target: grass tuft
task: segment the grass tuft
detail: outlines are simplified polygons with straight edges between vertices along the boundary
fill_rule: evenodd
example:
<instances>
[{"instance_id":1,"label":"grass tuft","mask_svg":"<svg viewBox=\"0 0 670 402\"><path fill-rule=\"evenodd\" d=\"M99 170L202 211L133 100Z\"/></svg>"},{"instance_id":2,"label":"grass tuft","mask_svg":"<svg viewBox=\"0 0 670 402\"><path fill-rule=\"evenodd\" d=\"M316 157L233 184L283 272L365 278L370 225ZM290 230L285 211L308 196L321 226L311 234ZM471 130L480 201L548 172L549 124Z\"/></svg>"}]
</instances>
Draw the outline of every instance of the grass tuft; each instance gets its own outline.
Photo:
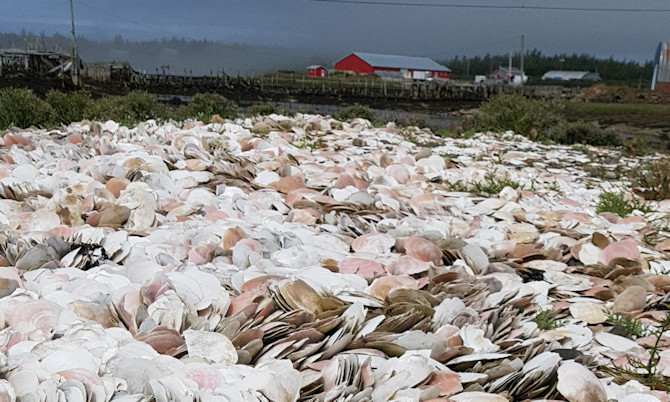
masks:
<instances>
[{"instance_id":1,"label":"grass tuft","mask_svg":"<svg viewBox=\"0 0 670 402\"><path fill-rule=\"evenodd\" d=\"M607 316L606 322L614 326L619 327L625 331L629 335L637 337L642 337L646 336L649 332L648 326L644 324L638 319L630 317L624 317L620 314L616 313L612 313L606 310L605 312Z\"/></svg>"},{"instance_id":2,"label":"grass tuft","mask_svg":"<svg viewBox=\"0 0 670 402\"><path fill-rule=\"evenodd\" d=\"M653 345L643 345L647 350L650 358L643 360L629 355L627 358L628 364L631 368L623 367L616 367L616 371L622 374L627 378L636 380L654 390L661 390L666 392L670 392L670 384L659 372L659 364L661 359L660 352L669 345L661 345L664 333L670 329L670 314L667 314L659 327L647 330L647 336L655 337ZM670 305L665 305L666 309L670 309Z\"/></svg>"},{"instance_id":3,"label":"grass tuft","mask_svg":"<svg viewBox=\"0 0 670 402\"><path fill-rule=\"evenodd\" d=\"M493 194L497 194L504 188L508 186L515 189L519 188L520 184L516 181L512 180L506 175L500 177L496 175L497 171L493 170L485 175L485 179L486 180L474 183L474 189L481 193Z\"/></svg>"},{"instance_id":4,"label":"grass tuft","mask_svg":"<svg viewBox=\"0 0 670 402\"><path fill-rule=\"evenodd\" d=\"M537 325L540 330L551 330L559 327L563 325L563 322L555 317L555 313L551 310L547 309L548 310L543 310L536 315L535 321Z\"/></svg>"},{"instance_id":5,"label":"grass tuft","mask_svg":"<svg viewBox=\"0 0 670 402\"><path fill-rule=\"evenodd\" d=\"M609 212L615 213L621 217L626 217L635 210L638 210L644 213L652 212L651 208L643 202L632 196L632 200L628 201L625 193L621 192L617 193L613 192L604 192L600 194L600 201L596 208L596 213Z\"/></svg>"}]
</instances>

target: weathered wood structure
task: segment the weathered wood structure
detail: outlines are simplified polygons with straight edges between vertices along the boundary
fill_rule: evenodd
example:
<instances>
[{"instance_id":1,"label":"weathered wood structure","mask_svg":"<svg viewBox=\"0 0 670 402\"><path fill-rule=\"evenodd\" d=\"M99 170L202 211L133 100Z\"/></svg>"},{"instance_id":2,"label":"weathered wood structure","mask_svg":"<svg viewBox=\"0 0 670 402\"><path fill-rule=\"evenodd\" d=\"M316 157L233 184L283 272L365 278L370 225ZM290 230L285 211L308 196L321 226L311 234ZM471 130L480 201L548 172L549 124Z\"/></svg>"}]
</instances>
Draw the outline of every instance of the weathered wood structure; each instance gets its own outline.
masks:
<instances>
[{"instance_id":1,"label":"weathered wood structure","mask_svg":"<svg viewBox=\"0 0 670 402\"><path fill-rule=\"evenodd\" d=\"M73 70L73 59L71 55L49 51L33 50L11 49L0 49L0 76L5 78L14 76L27 75L43 77L57 77L63 79L69 79ZM84 67L81 59L77 58L75 62L78 63L80 69Z\"/></svg>"}]
</instances>

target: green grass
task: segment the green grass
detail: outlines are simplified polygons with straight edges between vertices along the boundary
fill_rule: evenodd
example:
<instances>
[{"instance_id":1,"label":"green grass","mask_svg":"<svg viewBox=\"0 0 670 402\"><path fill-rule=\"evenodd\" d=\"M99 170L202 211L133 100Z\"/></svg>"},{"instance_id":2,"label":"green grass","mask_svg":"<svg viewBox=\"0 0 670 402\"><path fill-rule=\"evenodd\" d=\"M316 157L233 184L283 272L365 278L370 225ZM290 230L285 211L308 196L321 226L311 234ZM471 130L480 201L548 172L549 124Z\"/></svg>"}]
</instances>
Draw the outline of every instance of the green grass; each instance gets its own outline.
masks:
<instances>
[{"instance_id":1,"label":"green grass","mask_svg":"<svg viewBox=\"0 0 670 402\"><path fill-rule=\"evenodd\" d=\"M485 179L486 180L474 183L474 189L481 193L493 194L497 194L504 188L508 186L515 189L519 188L520 184L516 181L512 180L506 175L502 177L497 176L497 171L493 170L485 175Z\"/></svg>"},{"instance_id":2,"label":"green grass","mask_svg":"<svg viewBox=\"0 0 670 402\"><path fill-rule=\"evenodd\" d=\"M635 198L631 201L626 200L626 194L622 192L617 193L613 192L604 192L600 194L600 201L596 208L596 213L609 212L615 213L621 217L626 217L635 210L638 210L644 213L654 212L649 206Z\"/></svg>"},{"instance_id":3,"label":"green grass","mask_svg":"<svg viewBox=\"0 0 670 402\"><path fill-rule=\"evenodd\" d=\"M649 328L646 335L654 337L654 344L650 346L644 345L649 354L649 360L643 361L635 357L628 356L627 360L632 369L620 367L616 367L617 371L623 374L628 378L634 379L654 390L661 390L666 392L670 392L670 384L658 371L660 360L660 352L668 346L660 344L664 333L670 329L670 314L667 314L659 327ZM665 305L665 309L670 309L670 305Z\"/></svg>"},{"instance_id":4,"label":"green grass","mask_svg":"<svg viewBox=\"0 0 670 402\"><path fill-rule=\"evenodd\" d=\"M583 114L612 115L614 116L624 114L662 115L667 114L670 116L670 104L627 103L602 103L580 102L564 102L564 114Z\"/></svg>"},{"instance_id":5,"label":"green grass","mask_svg":"<svg viewBox=\"0 0 670 402\"><path fill-rule=\"evenodd\" d=\"M600 201L596 208L597 213L607 212L611 212L616 214L622 217L626 217L633 211L633 207L624 199L623 193L604 192L600 194Z\"/></svg>"},{"instance_id":6,"label":"green grass","mask_svg":"<svg viewBox=\"0 0 670 402\"><path fill-rule=\"evenodd\" d=\"M640 320L630 317L624 317L620 314L616 313L612 313L608 311L605 311L607 318L606 322L619 327L626 331L629 335L637 337L642 337L646 336L649 332L649 327L641 322Z\"/></svg>"},{"instance_id":7,"label":"green grass","mask_svg":"<svg viewBox=\"0 0 670 402\"><path fill-rule=\"evenodd\" d=\"M539 330L551 330L559 327L563 325L562 321L558 320L555 316L552 310L543 310L536 315L535 321L538 326Z\"/></svg>"}]
</instances>

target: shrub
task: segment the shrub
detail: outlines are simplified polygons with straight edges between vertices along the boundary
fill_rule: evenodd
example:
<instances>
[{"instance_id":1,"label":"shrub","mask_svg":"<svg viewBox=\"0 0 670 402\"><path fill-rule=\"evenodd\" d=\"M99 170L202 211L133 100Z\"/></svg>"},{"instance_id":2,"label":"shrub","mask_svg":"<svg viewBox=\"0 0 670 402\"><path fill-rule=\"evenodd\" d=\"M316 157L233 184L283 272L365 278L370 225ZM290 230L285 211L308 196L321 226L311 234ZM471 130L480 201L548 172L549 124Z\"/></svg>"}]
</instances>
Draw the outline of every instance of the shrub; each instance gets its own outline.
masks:
<instances>
[{"instance_id":1,"label":"shrub","mask_svg":"<svg viewBox=\"0 0 670 402\"><path fill-rule=\"evenodd\" d=\"M144 91L133 91L121 98L122 104L124 111L134 123L154 118L157 119L164 118L166 114L166 106L157 101L154 97Z\"/></svg>"},{"instance_id":2,"label":"shrub","mask_svg":"<svg viewBox=\"0 0 670 402\"><path fill-rule=\"evenodd\" d=\"M607 132L600 127L597 122L588 122L580 120L576 122L566 122L558 126L552 131L551 139L559 143L570 145L573 144L585 144L597 146L620 146L621 142L617 136L611 132Z\"/></svg>"},{"instance_id":3,"label":"shrub","mask_svg":"<svg viewBox=\"0 0 670 402\"><path fill-rule=\"evenodd\" d=\"M282 107L270 104L260 104L256 105L253 105L248 108L246 114L250 116L266 116L272 114L277 114L287 116L294 116L295 113L286 109Z\"/></svg>"},{"instance_id":4,"label":"shrub","mask_svg":"<svg viewBox=\"0 0 670 402\"><path fill-rule=\"evenodd\" d=\"M112 120L119 122L130 119L130 115L125 111L124 104L122 97L114 96L109 96L97 99L93 102L86 116L88 119L101 121Z\"/></svg>"},{"instance_id":5,"label":"shrub","mask_svg":"<svg viewBox=\"0 0 670 402\"><path fill-rule=\"evenodd\" d=\"M85 117L91 119L104 121L107 120L113 120L124 125L131 126L141 121L152 119L165 119L170 115L168 106L159 102L149 94L143 91L133 91L126 95L121 97L117 96L104 97L94 101Z\"/></svg>"},{"instance_id":6,"label":"shrub","mask_svg":"<svg viewBox=\"0 0 670 402\"><path fill-rule=\"evenodd\" d=\"M33 125L38 126L44 126L49 123L53 110L47 102L39 98L30 89L25 89L5 88L0 90L0 129L6 129L12 126L17 126L23 128Z\"/></svg>"},{"instance_id":7,"label":"shrub","mask_svg":"<svg viewBox=\"0 0 670 402\"><path fill-rule=\"evenodd\" d=\"M52 121L57 124L61 123L64 124L81 121L86 118L93 104L90 94L85 91L78 91L71 93L65 93L58 91L50 91L46 96L46 100L53 110Z\"/></svg>"},{"instance_id":8,"label":"shrub","mask_svg":"<svg viewBox=\"0 0 670 402\"><path fill-rule=\"evenodd\" d=\"M502 131L511 130L525 136L534 141L547 139L553 129L564 121L559 114L561 104L553 102L540 100L530 100L521 96L500 94L483 103L474 118L474 128L483 131Z\"/></svg>"},{"instance_id":9,"label":"shrub","mask_svg":"<svg viewBox=\"0 0 670 402\"><path fill-rule=\"evenodd\" d=\"M362 118L367 120L374 124L378 123L376 113L370 107L358 104L354 104L356 105L347 106L340 109L333 115L334 118L341 121L350 121L356 118Z\"/></svg>"},{"instance_id":10,"label":"shrub","mask_svg":"<svg viewBox=\"0 0 670 402\"><path fill-rule=\"evenodd\" d=\"M223 118L232 118L237 117L239 110L237 104L229 100L220 94L210 93L198 93L191 98L188 111L189 117L194 117L209 121L212 115L218 114Z\"/></svg>"},{"instance_id":11,"label":"shrub","mask_svg":"<svg viewBox=\"0 0 670 402\"><path fill-rule=\"evenodd\" d=\"M659 200L670 199L670 158L666 157L661 157L660 159L647 163L637 170L637 175L633 178L634 192L640 196L647 200Z\"/></svg>"},{"instance_id":12,"label":"shrub","mask_svg":"<svg viewBox=\"0 0 670 402\"><path fill-rule=\"evenodd\" d=\"M648 155L653 153L652 149L642 137L637 137L626 140L623 144L625 154L629 156L637 156Z\"/></svg>"}]
</instances>

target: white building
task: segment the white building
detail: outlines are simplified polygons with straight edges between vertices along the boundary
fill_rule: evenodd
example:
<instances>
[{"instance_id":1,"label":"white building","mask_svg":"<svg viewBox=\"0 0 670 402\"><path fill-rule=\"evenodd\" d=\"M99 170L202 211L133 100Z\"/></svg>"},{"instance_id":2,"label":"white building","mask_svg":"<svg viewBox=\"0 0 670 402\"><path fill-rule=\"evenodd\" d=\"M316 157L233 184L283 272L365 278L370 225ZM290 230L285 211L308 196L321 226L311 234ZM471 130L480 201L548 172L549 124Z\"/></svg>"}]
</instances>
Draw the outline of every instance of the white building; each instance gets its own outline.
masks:
<instances>
[{"instance_id":1,"label":"white building","mask_svg":"<svg viewBox=\"0 0 670 402\"><path fill-rule=\"evenodd\" d=\"M546 72L542 77L542 80L572 81L576 80L579 81L602 81L602 79L598 73L591 72L585 71L571 71L554 70Z\"/></svg>"}]
</instances>

